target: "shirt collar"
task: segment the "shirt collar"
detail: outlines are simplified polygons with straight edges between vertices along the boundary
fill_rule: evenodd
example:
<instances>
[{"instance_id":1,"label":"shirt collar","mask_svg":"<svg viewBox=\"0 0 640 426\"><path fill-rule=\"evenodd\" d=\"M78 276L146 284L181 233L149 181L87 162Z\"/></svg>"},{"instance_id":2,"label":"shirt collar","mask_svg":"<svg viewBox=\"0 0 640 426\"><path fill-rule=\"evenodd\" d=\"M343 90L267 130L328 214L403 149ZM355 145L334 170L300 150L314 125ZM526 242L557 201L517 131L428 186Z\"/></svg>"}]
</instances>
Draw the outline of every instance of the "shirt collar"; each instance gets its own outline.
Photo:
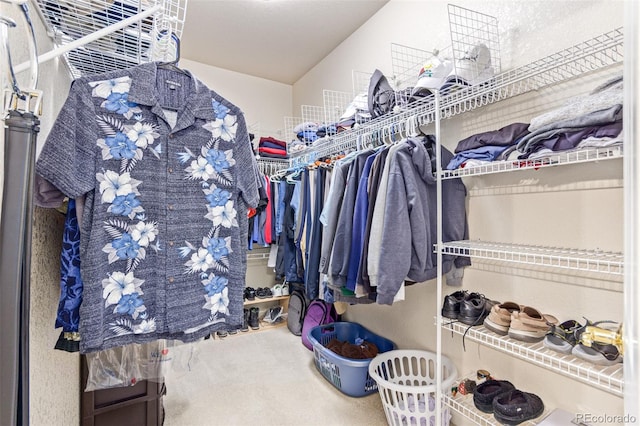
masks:
<instances>
[{"instance_id":1,"label":"shirt collar","mask_svg":"<svg viewBox=\"0 0 640 426\"><path fill-rule=\"evenodd\" d=\"M148 106L159 108L156 84L156 76L158 63L154 62L148 62L131 69L131 83L128 98L129 101ZM188 98L183 110L188 114L196 118L208 120L216 120L216 115L212 103L212 95L210 90L189 71L185 70L189 75L193 82L191 95Z\"/></svg>"}]
</instances>

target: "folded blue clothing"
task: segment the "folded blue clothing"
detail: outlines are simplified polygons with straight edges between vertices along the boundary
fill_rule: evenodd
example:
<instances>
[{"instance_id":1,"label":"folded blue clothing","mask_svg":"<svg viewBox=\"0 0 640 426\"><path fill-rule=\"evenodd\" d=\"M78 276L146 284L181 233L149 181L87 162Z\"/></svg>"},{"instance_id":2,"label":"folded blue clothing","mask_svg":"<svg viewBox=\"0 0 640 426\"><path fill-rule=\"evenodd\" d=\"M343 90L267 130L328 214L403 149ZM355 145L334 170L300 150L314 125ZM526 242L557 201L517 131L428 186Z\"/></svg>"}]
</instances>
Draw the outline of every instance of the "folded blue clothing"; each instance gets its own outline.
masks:
<instances>
[{"instance_id":1,"label":"folded blue clothing","mask_svg":"<svg viewBox=\"0 0 640 426\"><path fill-rule=\"evenodd\" d=\"M318 136L316 131L306 130L304 131L298 132L297 135L298 139L304 142L314 142L317 138L318 140Z\"/></svg>"},{"instance_id":2,"label":"folded blue clothing","mask_svg":"<svg viewBox=\"0 0 640 426\"><path fill-rule=\"evenodd\" d=\"M454 170L458 168L469 159L475 159L487 161L493 161L509 146L500 146L486 145L478 148L462 151L460 152L453 157L445 169L450 170Z\"/></svg>"},{"instance_id":3,"label":"folded blue clothing","mask_svg":"<svg viewBox=\"0 0 640 426\"><path fill-rule=\"evenodd\" d=\"M335 124L330 124L326 125L321 125L318 129L316 133L318 137L321 137L334 135L337 133L337 129Z\"/></svg>"}]
</instances>

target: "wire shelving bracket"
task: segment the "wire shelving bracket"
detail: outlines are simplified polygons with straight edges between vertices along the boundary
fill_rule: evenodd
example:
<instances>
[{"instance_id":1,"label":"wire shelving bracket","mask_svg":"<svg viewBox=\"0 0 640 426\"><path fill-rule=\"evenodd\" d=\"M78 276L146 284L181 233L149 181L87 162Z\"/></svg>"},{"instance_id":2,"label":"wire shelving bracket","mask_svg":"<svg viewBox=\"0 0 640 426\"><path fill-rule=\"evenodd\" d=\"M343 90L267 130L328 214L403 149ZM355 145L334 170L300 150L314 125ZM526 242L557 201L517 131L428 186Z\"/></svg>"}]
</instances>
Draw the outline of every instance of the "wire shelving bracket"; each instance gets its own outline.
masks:
<instances>
[{"instance_id":1,"label":"wire shelving bracket","mask_svg":"<svg viewBox=\"0 0 640 426\"><path fill-rule=\"evenodd\" d=\"M320 106L308 105L301 105L301 116L303 122L312 122L316 124L320 124L324 123L325 116L325 112L324 107Z\"/></svg>"},{"instance_id":2,"label":"wire shelving bracket","mask_svg":"<svg viewBox=\"0 0 640 426\"><path fill-rule=\"evenodd\" d=\"M324 116L324 123L334 123L338 121L354 98L351 93L338 91L328 90L324 89L323 92Z\"/></svg>"},{"instance_id":3,"label":"wire shelving bracket","mask_svg":"<svg viewBox=\"0 0 640 426\"><path fill-rule=\"evenodd\" d=\"M62 0L58 1L42 0L35 0L35 4L48 32L60 50L51 53L49 59L62 53L73 77L126 68L146 62L173 57L175 48L170 36L181 37L186 13L187 0ZM126 20L127 25L122 28L117 27ZM63 49L67 45L73 46L71 50ZM145 12L155 10L150 14Z\"/></svg>"},{"instance_id":4,"label":"wire shelving bracket","mask_svg":"<svg viewBox=\"0 0 640 426\"><path fill-rule=\"evenodd\" d=\"M354 97L360 94L367 94L369 85L372 74L371 72L366 72L362 71L352 70L352 83L353 97Z\"/></svg>"},{"instance_id":5,"label":"wire shelving bracket","mask_svg":"<svg viewBox=\"0 0 640 426\"><path fill-rule=\"evenodd\" d=\"M501 62L499 38L498 25L498 19L492 16L458 6L450 4L448 6L448 13L451 41L451 45L456 73L460 72L461 68L466 71L472 71L477 72L482 70L476 69L470 69L474 67L473 61L464 63L459 60L463 58L478 44L483 44L488 48L490 55L490 62L494 74L499 74L501 71Z\"/></svg>"}]
</instances>

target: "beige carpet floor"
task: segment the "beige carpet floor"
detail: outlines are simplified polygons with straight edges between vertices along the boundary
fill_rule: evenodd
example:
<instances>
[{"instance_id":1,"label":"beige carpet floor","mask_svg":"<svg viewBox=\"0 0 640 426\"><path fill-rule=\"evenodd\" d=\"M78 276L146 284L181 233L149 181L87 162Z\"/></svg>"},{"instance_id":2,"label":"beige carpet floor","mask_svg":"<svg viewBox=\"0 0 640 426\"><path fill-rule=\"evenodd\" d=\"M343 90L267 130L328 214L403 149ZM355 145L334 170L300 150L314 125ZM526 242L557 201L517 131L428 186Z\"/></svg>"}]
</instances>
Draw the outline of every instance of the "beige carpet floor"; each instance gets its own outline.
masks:
<instances>
[{"instance_id":1,"label":"beige carpet floor","mask_svg":"<svg viewBox=\"0 0 640 426\"><path fill-rule=\"evenodd\" d=\"M167 394L163 400L166 426L235 426L253 425L268 426L305 425L340 426L374 426L387 424L378 392L359 398L355 398L344 395L325 379L316 369L312 352L302 345L300 338L291 334L285 326L260 332L240 333L221 339L210 339L197 344L197 358L190 372L172 371L166 376Z\"/></svg>"}]
</instances>

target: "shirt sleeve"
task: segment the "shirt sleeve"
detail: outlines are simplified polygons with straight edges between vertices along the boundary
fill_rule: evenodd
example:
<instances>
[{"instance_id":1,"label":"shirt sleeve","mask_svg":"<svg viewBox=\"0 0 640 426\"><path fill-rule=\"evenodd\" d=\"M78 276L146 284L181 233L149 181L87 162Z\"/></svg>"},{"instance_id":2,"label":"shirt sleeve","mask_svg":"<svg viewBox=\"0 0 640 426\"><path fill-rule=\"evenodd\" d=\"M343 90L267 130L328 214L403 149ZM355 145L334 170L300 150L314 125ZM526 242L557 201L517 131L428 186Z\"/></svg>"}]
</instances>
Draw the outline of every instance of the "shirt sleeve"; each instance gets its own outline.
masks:
<instances>
[{"instance_id":1,"label":"shirt sleeve","mask_svg":"<svg viewBox=\"0 0 640 426\"><path fill-rule=\"evenodd\" d=\"M401 167L396 167L397 157L391 159L392 166L389 173L386 201L384 208L384 220L382 228L379 261L379 269L377 273L377 303L391 305L395 295L404 283L404 279L410 269L412 257L411 250L412 243L410 223L409 200Z\"/></svg>"},{"instance_id":2,"label":"shirt sleeve","mask_svg":"<svg viewBox=\"0 0 640 426\"><path fill-rule=\"evenodd\" d=\"M42 150L36 163L36 173L52 184L68 197L75 198L82 196L95 188L95 159L98 135L96 126L95 110L92 98L86 82L80 79L73 82L68 96L46 140Z\"/></svg>"},{"instance_id":3,"label":"shirt sleeve","mask_svg":"<svg viewBox=\"0 0 640 426\"><path fill-rule=\"evenodd\" d=\"M258 189L259 185L258 178L260 176L259 169L252 147L243 113L238 113L237 118L235 159L237 170L237 186L239 194L245 201L249 207L256 208L260 199Z\"/></svg>"}]
</instances>

